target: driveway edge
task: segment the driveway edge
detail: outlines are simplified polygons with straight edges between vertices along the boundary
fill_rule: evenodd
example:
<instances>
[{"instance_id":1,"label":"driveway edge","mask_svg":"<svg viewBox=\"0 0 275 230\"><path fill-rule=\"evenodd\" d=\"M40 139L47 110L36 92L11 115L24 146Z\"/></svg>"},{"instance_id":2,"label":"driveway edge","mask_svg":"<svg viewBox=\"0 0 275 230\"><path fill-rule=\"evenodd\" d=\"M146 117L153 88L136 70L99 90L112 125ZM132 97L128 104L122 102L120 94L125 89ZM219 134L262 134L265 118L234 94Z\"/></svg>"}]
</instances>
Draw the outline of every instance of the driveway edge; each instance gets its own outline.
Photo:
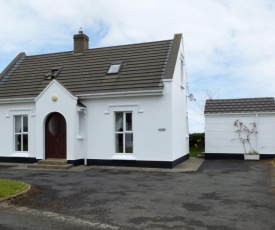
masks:
<instances>
[{"instance_id":1,"label":"driveway edge","mask_svg":"<svg viewBox=\"0 0 275 230\"><path fill-rule=\"evenodd\" d=\"M0 198L0 203L10 199L18 197L25 194L31 189L31 186L32 185L28 184L28 188L25 190L19 193L3 198Z\"/></svg>"}]
</instances>

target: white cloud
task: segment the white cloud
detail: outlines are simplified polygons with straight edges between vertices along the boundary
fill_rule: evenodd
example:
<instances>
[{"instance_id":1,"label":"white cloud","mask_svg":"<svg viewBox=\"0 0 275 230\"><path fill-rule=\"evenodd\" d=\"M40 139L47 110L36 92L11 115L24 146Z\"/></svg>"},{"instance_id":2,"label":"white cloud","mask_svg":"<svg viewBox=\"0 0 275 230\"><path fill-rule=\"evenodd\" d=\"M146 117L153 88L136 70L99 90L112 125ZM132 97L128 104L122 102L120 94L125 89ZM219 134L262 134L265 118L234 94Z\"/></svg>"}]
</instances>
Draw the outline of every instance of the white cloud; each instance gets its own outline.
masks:
<instances>
[{"instance_id":1,"label":"white cloud","mask_svg":"<svg viewBox=\"0 0 275 230\"><path fill-rule=\"evenodd\" d=\"M191 0L131 0L98 0L28 0L16 1L0 0L0 29L1 33L0 42L0 70L5 67L17 53L24 51L28 54L55 52L73 49L72 36L76 33L81 25L89 37L91 46L105 46L166 39L171 39L175 33L183 33L190 90L198 100L204 98L204 89L220 88L220 98L243 97L274 96L275 83L274 79L275 53L275 2L271 0ZM190 127L190 131L196 131L197 128ZM201 124L197 117L197 124Z\"/></svg>"}]
</instances>

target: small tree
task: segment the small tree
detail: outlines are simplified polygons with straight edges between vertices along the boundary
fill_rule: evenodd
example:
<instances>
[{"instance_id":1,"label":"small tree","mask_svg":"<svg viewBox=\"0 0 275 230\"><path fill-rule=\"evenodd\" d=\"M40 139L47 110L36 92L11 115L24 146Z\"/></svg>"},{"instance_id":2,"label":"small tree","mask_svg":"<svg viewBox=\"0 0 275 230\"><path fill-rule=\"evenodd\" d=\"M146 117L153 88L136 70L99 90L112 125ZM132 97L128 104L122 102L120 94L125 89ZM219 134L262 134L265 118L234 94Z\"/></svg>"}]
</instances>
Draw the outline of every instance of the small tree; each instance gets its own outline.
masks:
<instances>
[{"instance_id":1,"label":"small tree","mask_svg":"<svg viewBox=\"0 0 275 230\"><path fill-rule=\"evenodd\" d=\"M200 147L201 145L202 149L205 145L205 133L192 133L190 134L189 135L189 143L190 147L197 147L195 146L199 144Z\"/></svg>"},{"instance_id":2,"label":"small tree","mask_svg":"<svg viewBox=\"0 0 275 230\"><path fill-rule=\"evenodd\" d=\"M205 94L202 99L198 98L197 98L195 102L196 102L196 107L194 108L195 112L202 116L204 116L204 112L206 100L209 100L216 99L218 96L219 89L205 89Z\"/></svg>"},{"instance_id":3,"label":"small tree","mask_svg":"<svg viewBox=\"0 0 275 230\"><path fill-rule=\"evenodd\" d=\"M247 153L246 148L246 142L249 146L249 148L250 148L248 153L251 154L258 154L252 146L251 143L251 135L253 134L257 135L256 124L255 122L249 124L252 126L250 130L244 123L239 120L237 120L234 122L234 126L238 128L235 132L237 133L239 138L238 138L243 145L245 153L245 154Z\"/></svg>"}]
</instances>

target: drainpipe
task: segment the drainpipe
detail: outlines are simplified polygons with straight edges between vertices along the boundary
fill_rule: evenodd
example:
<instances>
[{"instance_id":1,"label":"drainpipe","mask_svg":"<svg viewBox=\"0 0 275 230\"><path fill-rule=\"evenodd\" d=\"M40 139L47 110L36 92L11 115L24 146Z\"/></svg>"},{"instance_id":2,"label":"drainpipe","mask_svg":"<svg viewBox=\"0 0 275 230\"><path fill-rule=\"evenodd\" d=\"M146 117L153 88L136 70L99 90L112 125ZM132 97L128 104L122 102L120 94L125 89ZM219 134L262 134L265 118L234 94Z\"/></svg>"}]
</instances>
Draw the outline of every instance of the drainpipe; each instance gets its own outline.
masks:
<instances>
[{"instance_id":1,"label":"drainpipe","mask_svg":"<svg viewBox=\"0 0 275 230\"><path fill-rule=\"evenodd\" d=\"M256 140L256 150L259 154L259 145L258 140L259 142L258 138L259 140L258 136L258 132L259 118L258 113L254 114L256 115L256 125L257 129Z\"/></svg>"},{"instance_id":2,"label":"drainpipe","mask_svg":"<svg viewBox=\"0 0 275 230\"><path fill-rule=\"evenodd\" d=\"M84 160L84 165L88 166L87 165L87 148L88 150L87 145L87 108L84 112L85 118L85 125L84 123L85 131L85 135L84 139L85 141L85 145Z\"/></svg>"}]
</instances>

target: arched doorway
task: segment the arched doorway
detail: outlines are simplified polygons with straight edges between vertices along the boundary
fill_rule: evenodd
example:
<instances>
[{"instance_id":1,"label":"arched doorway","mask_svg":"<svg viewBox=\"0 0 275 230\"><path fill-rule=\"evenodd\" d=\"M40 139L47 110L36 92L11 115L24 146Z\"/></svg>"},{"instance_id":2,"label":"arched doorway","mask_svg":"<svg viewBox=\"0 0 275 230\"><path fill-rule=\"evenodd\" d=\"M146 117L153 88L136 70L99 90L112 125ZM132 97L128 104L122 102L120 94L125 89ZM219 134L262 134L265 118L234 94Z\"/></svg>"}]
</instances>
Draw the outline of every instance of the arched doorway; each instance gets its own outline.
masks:
<instances>
[{"instance_id":1,"label":"arched doorway","mask_svg":"<svg viewBox=\"0 0 275 230\"><path fill-rule=\"evenodd\" d=\"M66 121L64 117L60 113L54 112L49 115L46 121L45 126L45 157L48 158L61 158L66 159Z\"/></svg>"}]
</instances>

